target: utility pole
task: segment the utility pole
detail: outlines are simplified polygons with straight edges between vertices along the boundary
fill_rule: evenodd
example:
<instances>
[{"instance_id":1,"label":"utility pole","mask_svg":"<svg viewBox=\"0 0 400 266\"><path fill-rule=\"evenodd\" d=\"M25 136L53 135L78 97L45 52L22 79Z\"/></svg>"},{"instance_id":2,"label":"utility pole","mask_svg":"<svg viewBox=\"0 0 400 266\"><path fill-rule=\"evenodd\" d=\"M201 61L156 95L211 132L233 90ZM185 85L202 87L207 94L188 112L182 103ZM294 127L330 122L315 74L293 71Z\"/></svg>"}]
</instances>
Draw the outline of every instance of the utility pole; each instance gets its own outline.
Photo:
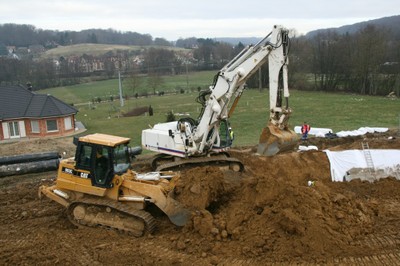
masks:
<instances>
[{"instance_id":1,"label":"utility pole","mask_svg":"<svg viewBox=\"0 0 400 266\"><path fill-rule=\"evenodd\" d=\"M120 71L118 72L119 82L119 88L120 102L120 106L123 107L124 105L124 101L123 97L122 88L121 78Z\"/></svg>"},{"instance_id":2,"label":"utility pole","mask_svg":"<svg viewBox=\"0 0 400 266\"><path fill-rule=\"evenodd\" d=\"M186 61L185 65L186 69L186 78L187 88L187 92L189 90L189 86L188 71L188 66Z\"/></svg>"}]
</instances>

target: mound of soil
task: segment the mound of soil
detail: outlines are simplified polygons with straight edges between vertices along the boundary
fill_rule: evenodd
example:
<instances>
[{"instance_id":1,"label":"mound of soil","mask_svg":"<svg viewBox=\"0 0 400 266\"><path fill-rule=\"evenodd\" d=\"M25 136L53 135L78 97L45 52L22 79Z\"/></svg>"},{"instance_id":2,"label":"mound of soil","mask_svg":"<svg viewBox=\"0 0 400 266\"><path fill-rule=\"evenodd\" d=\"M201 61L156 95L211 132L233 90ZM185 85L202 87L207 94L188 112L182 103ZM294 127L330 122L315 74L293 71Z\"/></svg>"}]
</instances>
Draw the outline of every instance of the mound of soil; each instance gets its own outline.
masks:
<instances>
[{"instance_id":1,"label":"mound of soil","mask_svg":"<svg viewBox=\"0 0 400 266\"><path fill-rule=\"evenodd\" d=\"M148 113L152 112L152 111L151 107L147 106L144 106L135 108L127 112L122 114L124 117L138 116L146 114L144 113Z\"/></svg>"},{"instance_id":2,"label":"mound of soil","mask_svg":"<svg viewBox=\"0 0 400 266\"><path fill-rule=\"evenodd\" d=\"M243 147L230 151L231 155L240 159L245 164L245 171L240 173L213 167L198 167L182 171L174 191L175 198L193 212L190 222L182 228L172 225L164 215L158 215L159 229L153 234L138 238L114 231L100 228L76 228L68 222L62 207L48 199L38 200L37 189L42 184L52 184L56 172L0 179L0 238L4 244L0 246L0 263L4 265L19 264L65 264L124 265L128 264L143 265L256 265L276 264L341 265L399 264L400 259L400 182L391 177L372 183L355 180L344 183L331 183L328 159L323 151L288 152L271 157L262 157L254 154L251 147ZM400 138L388 139L393 132L383 134L371 134L361 137L334 139L309 139L309 145L315 145L322 149L340 150L361 148L361 141L368 141L370 148L383 148L400 149ZM147 156L139 157L134 166L142 171L147 169ZM62 138L48 145L64 149ZM0 145L1 153L11 145ZM26 143L21 149L29 149L30 144ZM310 186L308 181L314 181Z\"/></svg>"}]
</instances>

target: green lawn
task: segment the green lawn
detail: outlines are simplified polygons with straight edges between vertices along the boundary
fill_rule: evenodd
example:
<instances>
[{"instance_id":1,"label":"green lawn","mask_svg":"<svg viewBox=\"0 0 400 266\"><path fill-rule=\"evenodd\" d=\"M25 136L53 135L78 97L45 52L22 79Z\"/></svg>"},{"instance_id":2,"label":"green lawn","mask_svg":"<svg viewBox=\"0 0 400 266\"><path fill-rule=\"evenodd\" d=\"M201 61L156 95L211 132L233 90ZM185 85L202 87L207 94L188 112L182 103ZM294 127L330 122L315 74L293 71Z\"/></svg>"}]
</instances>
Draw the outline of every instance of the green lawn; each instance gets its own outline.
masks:
<instances>
[{"instance_id":1,"label":"green lawn","mask_svg":"<svg viewBox=\"0 0 400 266\"><path fill-rule=\"evenodd\" d=\"M145 49L143 46L129 45L104 44L99 44L83 43L81 44L70 45L64 46L59 46L55 48L49 50L45 52L42 56L44 58L58 58L62 56L66 57L69 56L81 56L85 54L95 56L100 56L105 54L109 52L126 51L130 52L131 51L137 51ZM179 51L190 51L186 49L169 46L146 46L146 48L152 48L150 47Z\"/></svg>"},{"instance_id":2,"label":"green lawn","mask_svg":"<svg viewBox=\"0 0 400 266\"><path fill-rule=\"evenodd\" d=\"M132 145L141 145L141 131L150 125L165 122L167 112L172 111L176 113L189 113L191 117L196 118L200 110L200 105L195 102L197 95L196 89L184 94L167 94L163 96L142 97L137 99L133 98L125 101L125 106L121 108L118 100L96 104L88 104L93 95L112 91L117 95L118 87L117 79L101 82L91 83L74 86L39 91L39 93L50 93L68 103L88 103L83 105L74 105L79 109L77 120L82 121L88 129L88 133L106 133L124 136L132 138ZM353 130L363 126L398 128L400 121L400 100L387 98L344 94L337 94L317 92L306 92L292 90L290 100L293 113L289 122L292 127L301 125L305 120L313 127L331 128L335 132L342 130ZM243 95L231 119L231 124L235 133L235 145L239 146L256 144L262 128L266 125L268 113L268 91L246 90ZM212 83L214 72L201 72L189 77L189 86L196 83L200 86L206 86ZM154 116L121 117L121 112L126 112L134 108L151 105L154 110ZM186 76L165 77L166 87L173 88L178 85L186 88Z\"/></svg>"},{"instance_id":3,"label":"green lawn","mask_svg":"<svg viewBox=\"0 0 400 266\"><path fill-rule=\"evenodd\" d=\"M99 97L102 99L110 99L110 95L119 95L119 83L117 78L109 80L85 83L71 86L46 89L38 91L39 93L50 94L70 104L74 104L88 102L94 98ZM156 90L161 91L170 92L180 91L181 88L187 91L197 91L197 87L205 88L213 83L213 78L217 71L204 71L200 72L191 72L188 74L162 77L163 81L163 85ZM148 88L147 81L148 77L142 77L141 86L133 91L129 86L128 78L125 78L122 85L123 89L123 94L134 95L136 92L140 94L146 91L152 93L152 89Z\"/></svg>"}]
</instances>

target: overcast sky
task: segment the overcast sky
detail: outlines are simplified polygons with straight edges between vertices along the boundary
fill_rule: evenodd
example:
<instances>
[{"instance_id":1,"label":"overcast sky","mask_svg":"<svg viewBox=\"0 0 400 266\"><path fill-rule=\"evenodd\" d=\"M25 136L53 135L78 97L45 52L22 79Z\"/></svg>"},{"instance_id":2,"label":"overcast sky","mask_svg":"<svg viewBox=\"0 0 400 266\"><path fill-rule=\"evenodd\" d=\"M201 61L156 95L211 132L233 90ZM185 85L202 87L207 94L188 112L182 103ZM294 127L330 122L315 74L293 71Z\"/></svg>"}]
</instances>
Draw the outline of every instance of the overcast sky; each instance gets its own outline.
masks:
<instances>
[{"instance_id":1,"label":"overcast sky","mask_svg":"<svg viewBox=\"0 0 400 266\"><path fill-rule=\"evenodd\" d=\"M195 0L97 0L0 0L0 24L8 23L29 24L42 29L78 31L84 29L107 29L111 28L120 31L131 31L163 38L172 41L179 38L196 37L263 37L269 33L273 25L280 24L290 29L295 28L300 35L316 29L336 27L388 16L400 15L399 0L298 0L275 1L265 0Z\"/></svg>"}]
</instances>

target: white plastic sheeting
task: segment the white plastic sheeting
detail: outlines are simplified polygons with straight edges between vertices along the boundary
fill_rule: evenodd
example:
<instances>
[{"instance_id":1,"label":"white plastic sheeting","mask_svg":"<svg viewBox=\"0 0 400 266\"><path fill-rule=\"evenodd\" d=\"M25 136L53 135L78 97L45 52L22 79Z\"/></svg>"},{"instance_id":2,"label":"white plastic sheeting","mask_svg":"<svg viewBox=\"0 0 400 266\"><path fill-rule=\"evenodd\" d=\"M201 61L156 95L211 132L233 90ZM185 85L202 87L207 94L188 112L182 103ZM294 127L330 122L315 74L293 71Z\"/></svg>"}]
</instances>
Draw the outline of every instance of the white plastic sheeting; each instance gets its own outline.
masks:
<instances>
[{"instance_id":1,"label":"white plastic sheeting","mask_svg":"<svg viewBox=\"0 0 400 266\"><path fill-rule=\"evenodd\" d=\"M356 130L344 131L337 132L336 134L338 137L357 136L364 135L367 133L373 133L377 132L378 133L382 133L388 131L388 128L378 127L362 127ZM311 127L311 129L309 133L309 135L313 135L317 137L325 137L325 134L330 133L328 132L334 133L332 129L328 128L317 128ZM301 134L301 126L295 126L294 129L295 133L300 134Z\"/></svg>"},{"instance_id":2,"label":"white plastic sheeting","mask_svg":"<svg viewBox=\"0 0 400 266\"><path fill-rule=\"evenodd\" d=\"M317 137L325 137L325 133L326 134L330 132L333 133L332 129L326 128L317 128L311 127L309 134L310 135L315 135ZM294 129L295 133L300 134L301 134L301 126L295 126Z\"/></svg>"},{"instance_id":3,"label":"white plastic sheeting","mask_svg":"<svg viewBox=\"0 0 400 266\"><path fill-rule=\"evenodd\" d=\"M341 131L336 133L338 137L357 136L364 135L367 133L376 133L374 132L380 133L387 132L388 130L388 128L378 127L362 127L357 130L347 131Z\"/></svg>"},{"instance_id":4,"label":"white plastic sheeting","mask_svg":"<svg viewBox=\"0 0 400 266\"><path fill-rule=\"evenodd\" d=\"M368 168L365 156L363 150L357 150L335 151L324 150L328 157L330 164L330 168L332 181L336 181L343 182L347 171L354 168ZM375 170L381 170L388 173L398 172L400 168L400 150L388 149L389 150L375 149L369 149L374 166Z\"/></svg>"}]
</instances>

